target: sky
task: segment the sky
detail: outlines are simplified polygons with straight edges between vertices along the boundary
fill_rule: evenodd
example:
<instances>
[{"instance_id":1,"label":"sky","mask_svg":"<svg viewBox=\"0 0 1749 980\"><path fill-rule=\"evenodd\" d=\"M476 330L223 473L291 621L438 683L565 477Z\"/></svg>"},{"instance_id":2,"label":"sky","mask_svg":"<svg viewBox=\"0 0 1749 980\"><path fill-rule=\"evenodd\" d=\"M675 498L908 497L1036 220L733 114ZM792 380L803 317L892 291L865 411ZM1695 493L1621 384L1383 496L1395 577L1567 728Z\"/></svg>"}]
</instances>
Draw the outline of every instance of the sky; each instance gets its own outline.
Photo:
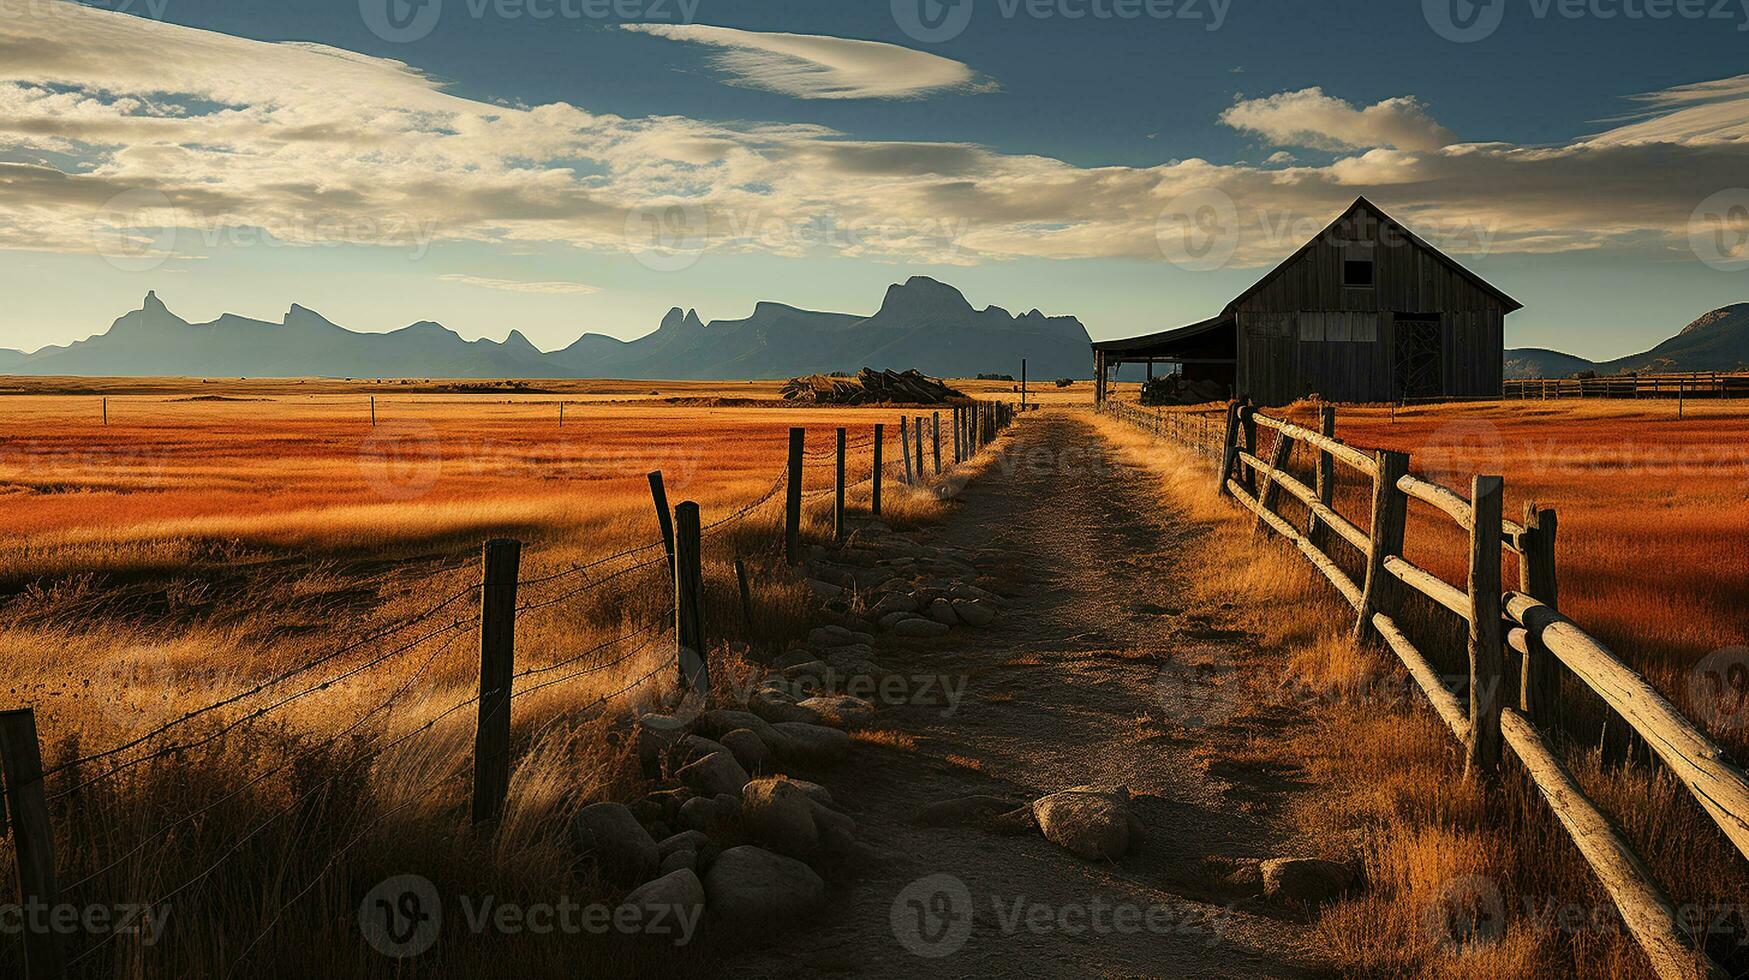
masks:
<instances>
[{"instance_id":1,"label":"sky","mask_svg":"<svg viewBox=\"0 0 1749 980\"><path fill-rule=\"evenodd\" d=\"M1749 295L1749 0L431 0L104 0L0 0L0 346L30 350L99 333L151 291L192 322L229 312L276 321L296 302L354 330L387 330L431 318L470 338L520 332L550 350L589 330L629 339L651 330L669 307L696 308L704 319L744 317L760 299L844 312L873 312L887 285L921 273L958 285L974 304L1079 316L1097 340L1164 329L1208 317L1363 194L1526 305L1508 319L1507 342L1602 358L1644 350L1705 311Z\"/></svg>"}]
</instances>

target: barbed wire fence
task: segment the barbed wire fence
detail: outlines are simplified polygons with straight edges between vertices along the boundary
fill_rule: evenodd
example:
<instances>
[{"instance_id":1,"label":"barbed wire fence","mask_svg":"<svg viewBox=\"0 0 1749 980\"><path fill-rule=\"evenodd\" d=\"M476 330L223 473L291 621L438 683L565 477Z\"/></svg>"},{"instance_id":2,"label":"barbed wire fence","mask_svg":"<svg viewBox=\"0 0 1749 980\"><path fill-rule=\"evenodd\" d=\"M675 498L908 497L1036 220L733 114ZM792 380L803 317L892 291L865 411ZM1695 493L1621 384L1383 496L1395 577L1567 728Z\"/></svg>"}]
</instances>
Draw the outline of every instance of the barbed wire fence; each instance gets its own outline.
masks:
<instances>
[{"instance_id":1,"label":"barbed wire fence","mask_svg":"<svg viewBox=\"0 0 1749 980\"><path fill-rule=\"evenodd\" d=\"M481 548L481 580L305 657L250 686L188 709L112 746L45 763L35 708L0 710L0 837L10 844L21 904L55 908L113 882L138 883L190 831L275 778L301 771L347 742L354 754L225 840L190 876L157 888L149 900L127 903L142 917L215 882L253 842L415 740L471 713L476 716L475 749L420 784L396 786L402 798L370 817L243 945L228 974L233 976L283 921L287 910L315 890L353 847L394 815L447 787L473 769L473 824L494 824L506 806L511 768L511 705L566 684L636 674L594 697L565 707L537 729L537 735L565 719L602 711L674 671L675 690L709 692L702 637L683 636L685 622L700 622L702 543L753 521L776 500L783 499L782 537L769 550L794 565L804 509L832 496L835 535L844 536L847 491L868 487L870 516L880 517L883 487L893 482L923 492L977 454L1013 420L1011 405L975 401L953 406L944 442L940 411L902 426L896 441L883 422L852 440L841 426L827 448L807 450L807 429L791 428L788 464L758 496L704 525L690 500L669 510L660 470L649 475L661 538L548 572L521 576L521 542L495 538ZM303 705L406 663L408 670L332 732L298 735L291 751L215 797L141 825L137 837L105 832L103 840L79 840L80 868L66 869L57 861L58 829L97 792L115 793L163 765L187 765L194 755ZM666 563L675 594L661 613L583 647L516 667L515 626L534 613L601 597L609 584L622 583L616 604L630 608L632 577ZM26 926L0 952L0 963L22 954L30 978L99 971L123 930L112 929L78 949L68 949L64 934ZM433 695L432 677L443 658L468 636L479 636L481 651L479 691L432 711L412 702ZM462 569L459 553L436 556L440 567L407 577L390 570L367 580L379 587L421 585ZM806 462L832 461L831 478L818 488L803 486ZM734 556L744 609L752 607L741 555ZM393 723L399 708L423 718L398 731ZM851 484L846 473L853 462L868 475ZM672 634L674 654L663 656L659 644ZM95 610L101 596L80 602Z\"/></svg>"}]
</instances>

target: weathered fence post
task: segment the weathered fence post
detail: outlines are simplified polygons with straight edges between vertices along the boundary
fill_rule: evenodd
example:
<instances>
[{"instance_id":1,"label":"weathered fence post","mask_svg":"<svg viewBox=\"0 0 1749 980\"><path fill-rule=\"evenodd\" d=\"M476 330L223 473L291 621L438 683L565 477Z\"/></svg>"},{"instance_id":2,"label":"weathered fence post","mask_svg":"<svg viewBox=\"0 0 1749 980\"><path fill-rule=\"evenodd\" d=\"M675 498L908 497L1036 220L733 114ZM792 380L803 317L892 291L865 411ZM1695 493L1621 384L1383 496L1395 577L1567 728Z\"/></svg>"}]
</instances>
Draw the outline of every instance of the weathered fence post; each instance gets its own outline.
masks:
<instances>
[{"instance_id":1,"label":"weathered fence post","mask_svg":"<svg viewBox=\"0 0 1749 980\"><path fill-rule=\"evenodd\" d=\"M1275 444L1268 463L1273 471L1279 471L1286 467L1292 448L1292 441L1285 433L1277 431ZM1271 512L1273 501L1279 490L1279 484L1275 482L1270 472L1262 475L1262 481L1258 499L1262 512ZM1260 512L1253 529L1253 535L1264 534L1268 526Z\"/></svg>"},{"instance_id":2,"label":"weathered fence post","mask_svg":"<svg viewBox=\"0 0 1749 980\"><path fill-rule=\"evenodd\" d=\"M737 581L745 634L751 639L754 632L754 620L750 587L747 572L743 558L738 556L734 561L734 565Z\"/></svg>"},{"instance_id":3,"label":"weathered fence post","mask_svg":"<svg viewBox=\"0 0 1749 980\"><path fill-rule=\"evenodd\" d=\"M1501 560L1503 480L1497 476L1476 476L1472 478L1471 504L1473 517L1470 539L1468 654L1470 667L1469 699L1470 713L1470 742L1467 761L1472 769L1488 775L1496 772L1501 761L1502 743L1500 725L1504 680L1501 616Z\"/></svg>"},{"instance_id":4,"label":"weathered fence post","mask_svg":"<svg viewBox=\"0 0 1749 980\"><path fill-rule=\"evenodd\" d=\"M1329 450L1319 447L1315 473L1315 491L1320 502L1326 507L1334 508L1334 459ZM1326 550L1328 529L1314 512L1308 522L1308 540L1321 551ZM1327 405L1320 408L1319 433L1327 438L1334 438L1335 428L1335 407Z\"/></svg>"},{"instance_id":5,"label":"weathered fence post","mask_svg":"<svg viewBox=\"0 0 1749 980\"><path fill-rule=\"evenodd\" d=\"M963 430L962 415L962 406L951 406L951 422L953 430L952 450L954 463L958 465L964 462L962 443Z\"/></svg>"},{"instance_id":6,"label":"weathered fence post","mask_svg":"<svg viewBox=\"0 0 1749 980\"><path fill-rule=\"evenodd\" d=\"M1227 481L1233 472L1237 451L1238 418L1241 406L1239 402L1235 401L1228 404L1227 417L1222 456L1221 469L1217 476L1217 495L1229 495Z\"/></svg>"},{"instance_id":7,"label":"weathered fence post","mask_svg":"<svg viewBox=\"0 0 1749 980\"><path fill-rule=\"evenodd\" d=\"M511 689L513 681L517 583L521 543L511 539L493 539L484 544L481 601L481 661L472 810L472 822L477 825L494 820L501 814L506 801L510 779Z\"/></svg>"},{"instance_id":8,"label":"weathered fence post","mask_svg":"<svg viewBox=\"0 0 1749 980\"><path fill-rule=\"evenodd\" d=\"M805 428L793 427L789 431L789 442L787 468L785 536L785 552L787 564L794 566L801 561L800 538L803 474L802 470Z\"/></svg>"},{"instance_id":9,"label":"weathered fence post","mask_svg":"<svg viewBox=\"0 0 1749 980\"><path fill-rule=\"evenodd\" d=\"M60 904L53 837L44 790L40 747L33 709L0 710L0 767L3 771L15 856L15 867L21 907L38 907L53 910ZM26 976L33 980L58 980L65 976L64 951L60 935L51 928L34 928L33 916L24 916L22 928Z\"/></svg>"},{"instance_id":10,"label":"weathered fence post","mask_svg":"<svg viewBox=\"0 0 1749 980\"><path fill-rule=\"evenodd\" d=\"M906 418L901 415L899 432L901 455L905 469L905 481L907 485L915 485L917 481L914 475L909 446L908 423Z\"/></svg>"},{"instance_id":11,"label":"weathered fence post","mask_svg":"<svg viewBox=\"0 0 1749 980\"><path fill-rule=\"evenodd\" d=\"M1558 586L1555 557L1557 522L1555 510L1538 507L1535 502L1527 502L1524 511L1525 532L1519 539L1520 561L1519 591L1558 611ZM1532 634L1521 674L1520 707L1524 714L1545 729L1559 722L1559 666L1551 652Z\"/></svg>"},{"instance_id":12,"label":"weathered fence post","mask_svg":"<svg viewBox=\"0 0 1749 980\"><path fill-rule=\"evenodd\" d=\"M875 423L873 427L871 486L871 516L879 517L881 513L881 502L884 462L884 423Z\"/></svg>"},{"instance_id":13,"label":"weathered fence post","mask_svg":"<svg viewBox=\"0 0 1749 980\"><path fill-rule=\"evenodd\" d=\"M847 534L846 519L846 429L838 426L836 433L835 487L834 508L834 540L842 542Z\"/></svg>"},{"instance_id":14,"label":"weathered fence post","mask_svg":"<svg viewBox=\"0 0 1749 980\"><path fill-rule=\"evenodd\" d=\"M924 463L924 434L923 417L919 415L914 418L915 465L919 483L925 483L928 478Z\"/></svg>"},{"instance_id":15,"label":"weathered fence post","mask_svg":"<svg viewBox=\"0 0 1749 980\"><path fill-rule=\"evenodd\" d=\"M1359 643L1373 631L1372 617L1379 611L1394 617L1398 614L1397 590L1384 564L1387 557L1402 554L1407 514L1407 496L1397 485L1399 479L1408 473L1409 457L1405 453L1381 450L1375 453L1376 474L1374 483L1370 526L1371 530L1361 602L1352 636Z\"/></svg>"},{"instance_id":16,"label":"weathered fence post","mask_svg":"<svg viewBox=\"0 0 1749 980\"><path fill-rule=\"evenodd\" d=\"M1255 458L1257 445L1257 426L1255 420L1256 409L1247 398L1240 411L1240 422L1244 451ZM1241 483L1248 493L1255 496L1257 492L1256 471L1248 465L1241 463Z\"/></svg>"},{"instance_id":17,"label":"weathered fence post","mask_svg":"<svg viewBox=\"0 0 1749 980\"><path fill-rule=\"evenodd\" d=\"M708 695L710 685L705 657L700 513L697 502L684 501L675 508L676 532L675 597L677 653L681 688L687 697Z\"/></svg>"},{"instance_id":18,"label":"weathered fence post","mask_svg":"<svg viewBox=\"0 0 1749 980\"><path fill-rule=\"evenodd\" d=\"M674 566L674 533L672 519L662 472L659 470L648 473L648 479L659 526L665 549L669 569L671 574Z\"/></svg>"},{"instance_id":19,"label":"weathered fence post","mask_svg":"<svg viewBox=\"0 0 1749 980\"><path fill-rule=\"evenodd\" d=\"M932 412L931 427L932 459L934 475L939 476L941 472L941 446L940 417L939 411Z\"/></svg>"}]
</instances>

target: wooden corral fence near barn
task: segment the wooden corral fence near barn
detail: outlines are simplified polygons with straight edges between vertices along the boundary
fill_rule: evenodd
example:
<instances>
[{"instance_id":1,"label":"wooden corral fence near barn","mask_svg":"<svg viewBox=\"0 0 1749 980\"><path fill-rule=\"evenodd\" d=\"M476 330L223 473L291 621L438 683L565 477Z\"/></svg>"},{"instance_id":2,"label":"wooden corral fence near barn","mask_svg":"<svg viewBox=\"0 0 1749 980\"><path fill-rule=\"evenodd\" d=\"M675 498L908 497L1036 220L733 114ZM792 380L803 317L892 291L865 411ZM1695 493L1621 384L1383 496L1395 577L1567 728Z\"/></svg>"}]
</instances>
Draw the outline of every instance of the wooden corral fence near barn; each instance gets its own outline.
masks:
<instances>
[{"instance_id":1,"label":"wooden corral fence near barn","mask_svg":"<svg viewBox=\"0 0 1749 980\"><path fill-rule=\"evenodd\" d=\"M1501 477L1473 476L1467 496L1413 475L1409 454L1351 446L1335 438L1335 408L1323 407L1316 430L1234 403L1222 413L1154 411L1108 402L1102 411L1214 460L1219 490L1256 515L1256 525L1292 543L1353 608L1356 639L1378 638L1394 652L1463 747L1470 771L1485 778L1500 771L1509 748L1595 873L1661 978L1724 977L1723 970L1690 944L1668 896L1626 840L1567 770L1554 747L1563 716L1562 670L1631 728L1745 857L1749 859L1749 779L1724 750L1603 644L1559 613L1555 511L1528 504L1521 523L1503 516ZM1467 580L1460 588L1403 557L1409 502L1432 506L1468 533ZM1407 601L1415 596L1466 629L1468 673L1452 689L1403 626ZM1357 474L1372 493L1365 524L1337 512L1337 466ZM1286 466L1296 444L1316 453L1315 476L1310 486ZM1508 591L1502 582L1502 551L1518 556L1519 581ZM1303 529L1278 510L1283 495L1298 502L1306 515ZM1260 430L1272 434L1267 450L1259 445Z\"/></svg>"},{"instance_id":2,"label":"wooden corral fence near barn","mask_svg":"<svg viewBox=\"0 0 1749 980\"><path fill-rule=\"evenodd\" d=\"M382 743L358 761L368 761L454 717L476 715L471 802L471 823L491 827L502 817L515 767L511 715L526 694L619 668L672 635L673 659L658 656L656 667L598 697L570 706L573 713L603 709L667 671L676 671L680 690L705 695L710 689L701 551L703 539L752 515L783 495L783 538L770 544L771 557L791 566L801 561L803 508L832 498L834 535L846 535L846 487L870 485L870 516L880 516L882 485L889 480L931 491L957 464L974 460L1014 419L1014 407L1007 402L976 400L934 409L905 409L897 434L882 422L852 442L845 427L833 429L831 446L809 451L805 428L791 428L787 463L766 492L725 516L702 524L699 504L687 500L670 508L661 472L649 473L658 537L648 543L540 576L522 575L523 543L509 539L492 539L483 545L480 582L284 671L247 690L231 693L116 745L45 764L42 742L66 743L66 733L41 730L31 707L0 710L0 834L13 842L20 908L58 909L65 899L116 874L128 880L134 861L230 796L145 832L140 843L101 867L73 869L81 876L67 884L57 861L57 826L80 808L81 793L132 769L208 744L293 702L320 696L344 680L413 651L440 652L461 635L477 634L481 651L479 693L442 709L427 721ZM670 620L650 622L600 644L536 665L517 663L516 624L523 613L578 599L634 572L665 564L674 589ZM20 929L29 980L54 980L90 969L123 929L117 928L77 949L66 948L68 935L29 917ZM143 901L126 903L142 917L207 880L239 850L233 846L197 875ZM256 778L255 783L348 736L410 692L411 680L349 726ZM353 762L270 816L240 838L246 840L299 807L360 763ZM754 621L754 601L741 557L734 559L739 608L745 621ZM834 476L830 486L804 491L804 466L828 460ZM287 905L310 893L338 863L348 843L333 854L325 869ZM201 718L223 723L210 735L184 727ZM852 452L869 476L847 485ZM280 922L278 915L242 950L244 956ZM886 453L895 436L903 468ZM408 787L409 795L431 787Z\"/></svg>"},{"instance_id":3,"label":"wooden corral fence near barn","mask_svg":"<svg viewBox=\"0 0 1749 980\"><path fill-rule=\"evenodd\" d=\"M1510 380L1504 381L1504 398L1540 400L1571 398L1698 398L1717 399L1749 397L1749 373L1733 372L1691 372L1687 373L1632 374L1579 378Z\"/></svg>"}]
</instances>

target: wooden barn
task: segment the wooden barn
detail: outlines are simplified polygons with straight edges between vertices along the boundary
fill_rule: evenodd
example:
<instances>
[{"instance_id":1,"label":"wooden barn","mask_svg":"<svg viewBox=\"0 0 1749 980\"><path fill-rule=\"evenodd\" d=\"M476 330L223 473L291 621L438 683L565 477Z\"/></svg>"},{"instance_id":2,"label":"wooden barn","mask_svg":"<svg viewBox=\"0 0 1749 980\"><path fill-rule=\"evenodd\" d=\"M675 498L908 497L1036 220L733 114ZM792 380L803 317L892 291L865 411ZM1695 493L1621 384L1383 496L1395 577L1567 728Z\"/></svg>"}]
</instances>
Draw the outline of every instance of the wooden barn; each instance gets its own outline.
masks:
<instances>
[{"instance_id":1,"label":"wooden barn","mask_svg":"<svg viewBox=\"0 0 1749 980\"><path fill-rule=\"evenodd\" d=\"M1210 380L1261 405L1282 404L1317 393L1329 401L1368 402L1447 396L1499 396L1503 388L1504 317L1522 305L1415 235L1362 197L1323 231L1226 306L1218 316L1180 328L1132 338L1094 343L1097 400L1104 401L1110 371L1125 363L1178 364L1186 381Z\"/></svg>"}]
</instances>

